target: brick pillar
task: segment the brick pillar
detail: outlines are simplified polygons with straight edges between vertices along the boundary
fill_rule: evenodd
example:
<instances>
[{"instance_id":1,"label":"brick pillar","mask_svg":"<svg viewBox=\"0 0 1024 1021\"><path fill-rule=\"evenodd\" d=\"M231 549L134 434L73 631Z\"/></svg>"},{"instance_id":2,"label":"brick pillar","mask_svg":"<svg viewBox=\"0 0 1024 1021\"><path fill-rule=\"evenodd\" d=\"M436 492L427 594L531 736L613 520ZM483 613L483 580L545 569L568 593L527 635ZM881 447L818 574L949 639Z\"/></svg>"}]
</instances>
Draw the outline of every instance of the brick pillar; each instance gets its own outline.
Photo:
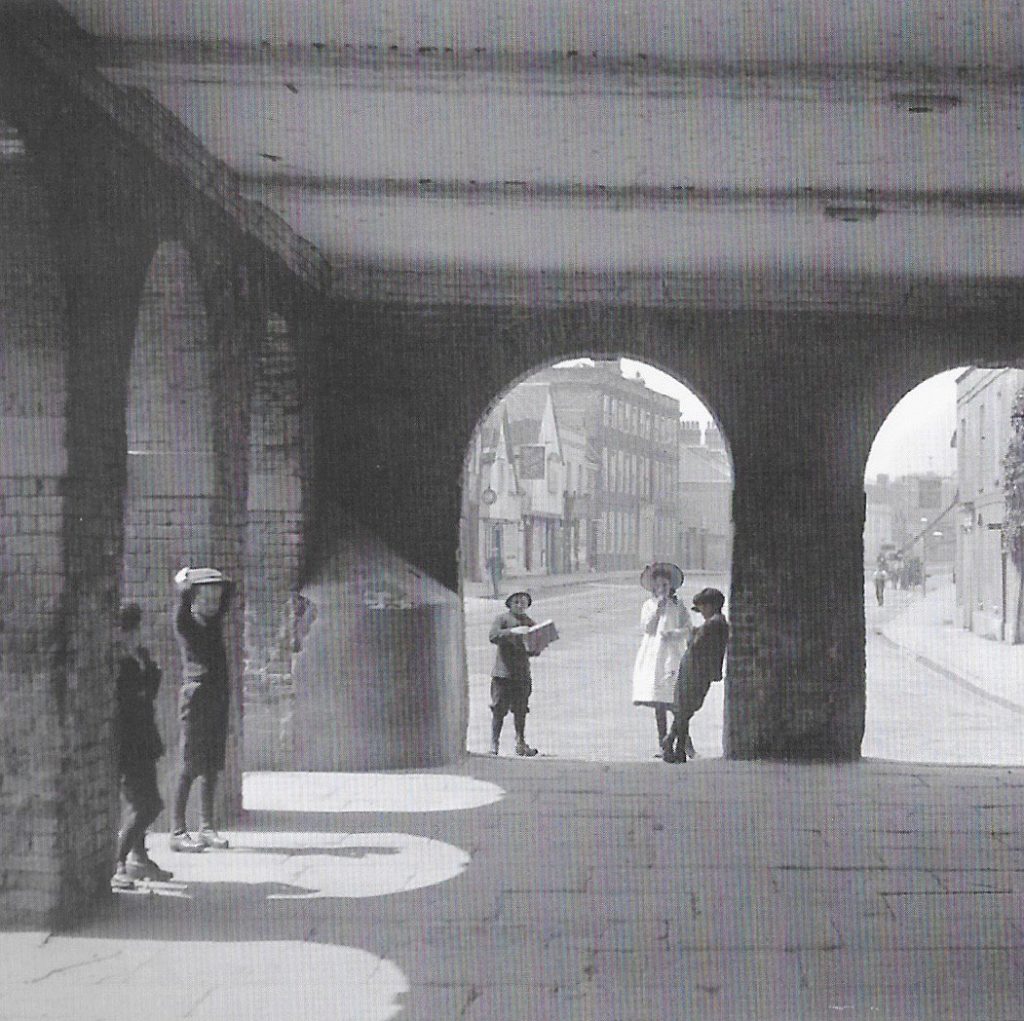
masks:
<instances>
[{"instance_id":1,"label":"brick pillar","mask_svg":"<svg viewBox=\"0 0 1024 1021\"><path fill-rule=\"evenodd\" d=\"M0 686L0 923L47 924L60 903L63 866L60 855L60 794L63 784L61 758L66 692L62 666L55 662L63 646L61 613L65 589L63 480L66 471L64 347L66 334L65 296L50 247L46 199L34 182L36 176L15 132L4 129L4 153L0 161L0 306L3 310L3 340L0 385L0 652L3 660L3 682Z\"/></svg>"},{"instance_id":2,"label":"brick pillar","mask_svg":"<svg viewBox=\"0 0 1024 1021\"><path fill-rule=\"evenodd\" d=\"M220 818L227 820L242 819L242 780L244 737L245 624L248 581L246 574L246 498L250 465L248 458L253 367L267 319L263 287L225 235L195 220L202 207L194 206L188 232L196 253L196 266L208 306L211 344L214 355L214 437L217 503L215 515L216 563L237 582L236 596L224 625L231 690L230 715L225 770L218 791Z\"/></svg>"},{"instance_id":3,"label":"brick pillar","mask_svg":"<svg viewBox=\"0 0 1024 1021\"><path fill-rule=\"evenodd\" d=\"M292 767L294 747L294 688L291 657L300 649L306 600L298 593L304 541L304 402L297 373L295 343L287 322L277 314L269 318L256 365L251 407L245 565L246 591L245 647L244 764L249 769L287 769Z\"/></svg>"},{"instance_id":4,"label":"brick pillar","mask_svg":"<svg viewBox=\"0 0 1024 1021\"><path fill-rule=\"evenodd\" d=\"M57 926L73 918L107 887L118 817L111 724L114 705L112 631L119 591L122 497L124 484L123 367L140 278L139 246L127 216L113 233L96 208L73 198L49 215L54 194L41 188L46 163L31 164L16 142L6 146L2 163L0 306L4 309L0 481L3 519L2 587L5 682L0 720L3 869L0 915L5 921Z\"/></svg>"},{"instance_id":5,"label":"brick pillar","mask_svg":"<svg viewBox=\"0 0 1024 1021\"><path fill-rule=\"evenodd\" d=\"M792 392L776 393L773 403L759 402L752 393L728 429L736 471L733 509L735 529L730 604L732 630L726 683L725 752L729 758L775 758L805 760L857 760L864 728L865 684L862 535L864 522L863 467L867 443L829 387L810 387L798 391L795 377Z\"/></svg>"}]
</instances>

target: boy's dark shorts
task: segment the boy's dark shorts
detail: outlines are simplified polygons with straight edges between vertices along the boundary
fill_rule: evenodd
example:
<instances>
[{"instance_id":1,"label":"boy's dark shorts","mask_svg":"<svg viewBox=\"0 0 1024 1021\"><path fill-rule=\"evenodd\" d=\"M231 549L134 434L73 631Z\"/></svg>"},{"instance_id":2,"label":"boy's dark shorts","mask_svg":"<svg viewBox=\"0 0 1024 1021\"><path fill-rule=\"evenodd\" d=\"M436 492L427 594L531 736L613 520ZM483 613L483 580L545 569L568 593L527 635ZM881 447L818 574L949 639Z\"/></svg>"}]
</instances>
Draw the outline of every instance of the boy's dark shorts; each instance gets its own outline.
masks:
<instances>
[{"instance_id":1,"label":"boy's dark shorts","mask_svg":"<svg viewBox=\"0 0 1024 1021\"><path fill-rule=\"evenodd\" d=\"M532 689L532 682L530 678L524 679L492 677L491 682L491 708L493 712L503 717L509 710L515 715L525 715L528 711L528 702Z\"/></svg>"},{"instance_id":2,"label":"boy's dark shorts","mask_svg":"<svg viewBox=\"0 0 1024 1021\"><path fill-rule=\"evenodd\" d=\"M155 818L163 808L163 802L159 792L155 762L151 760L132 764L122 773L121 790L125 802L138 813L149 815Z\"/></svg>"},{"instance_id":3,"label":"boy's dark shorts","mask_svg":"<svg viewBox=\"0 0 1024 1021\"><path fill-rule=\"evenodd\" d=\"M193 776L218 773L224 769L228 718L228 701L226 688L192 681L183 684L180 690L179 702L181 767Z\"/></svg>"}]
</instances>

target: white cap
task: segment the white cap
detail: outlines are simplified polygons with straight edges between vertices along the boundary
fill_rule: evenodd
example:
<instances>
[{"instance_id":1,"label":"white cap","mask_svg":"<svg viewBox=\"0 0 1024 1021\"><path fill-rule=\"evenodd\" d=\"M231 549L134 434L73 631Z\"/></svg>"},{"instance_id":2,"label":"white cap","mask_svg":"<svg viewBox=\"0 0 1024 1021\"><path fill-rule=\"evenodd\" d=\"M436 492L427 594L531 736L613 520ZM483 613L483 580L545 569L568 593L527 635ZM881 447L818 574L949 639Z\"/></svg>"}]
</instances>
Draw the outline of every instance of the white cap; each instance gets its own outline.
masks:
<instances>
[{"instance_id":1,"label":"white cap","mask_svg":"<svg viewBox=\"0 0 1024 1021\"><path fill-rule=\"evenodd\" d=\"M193 568L184 567L175 576L174 581L177 588L182 590L201 585L224 584L229 580L218 570L206 567Z\"/></svg>"}]
</instances>

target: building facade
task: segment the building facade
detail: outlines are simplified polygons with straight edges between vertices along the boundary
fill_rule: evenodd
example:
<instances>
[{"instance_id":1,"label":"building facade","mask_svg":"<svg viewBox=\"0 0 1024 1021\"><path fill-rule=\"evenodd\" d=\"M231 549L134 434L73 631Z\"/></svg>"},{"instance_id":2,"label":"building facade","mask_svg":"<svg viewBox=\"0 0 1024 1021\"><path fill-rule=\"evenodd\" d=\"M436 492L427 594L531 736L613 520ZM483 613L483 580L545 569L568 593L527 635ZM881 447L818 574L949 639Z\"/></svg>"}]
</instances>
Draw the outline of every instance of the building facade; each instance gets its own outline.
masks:
<instances>
[{"instance_id":1,"label":"building facade","mask_svg":"<svg viewBox=\"0 0 1024 1021\"><path fill-rule=\"evenodd\" d=\"M547 387L527 382L514 387L502 402L509 425L509 438L516 464L521 496L522 574L557 574L562 568L562 542L565 472L561 441L550 393Z\"/></svg>"},{"instance_id":2,"label":"building facade","mask_svg":"<svg viewBox=\"0 0 1024 1021\"><path fill-rule=\"evenodd\" d=\"M679 516L678 563L686 570L728 572L730 568L732 540L732 477L731 460L718 429L712 423L703 432L698 421L684 421L680 424L678 493L677 502Z\"/></svg>"},{"instance_id":3,"label":"building facade","mask_svg":"<svg viewBox=\"0 0 1024 1021\"><path fill-rule=\"evenodd\" d=\"M1002 531L1005 506L1003 491L1003 459L1012 434L1011 411L1016 394L1024 387L1024 369L971 369L957 377L957 418L956 441L960 483L956 556L956 588L957 620L960 626L990 638L1015 643L1024 640L1016 626L1021 579L1006 549Z\"/></svg>"},{"instance_id":4,"label":"building facade","mask_svg":"<svg viewBox=\"0 0 1024 1021\"><path fill-rule=\"evenodd\" d=\"M607 360L588 365L576 365L546 369L535 378L549 386L557 417L570 417L583 426L588 442L587 470L596 480L588 500L588 562L596 570L635 569L654 559L679 559L678 455L679 408L677 400L649 389L640 377L627 378L622 375L617 361Z\"/></svg>"},{"instance_id":5,"label":"building facade","mask_svg":"<svg viewBox=\"0 0 1024 1021\"><path fill-rule=\"evenodd\" d=\"M461 548L464 577L478 582L489 576L489 562L494 558L499 559L504 574L522 573L523 557L522 524L522 493L517 475L517 465L510 439L511 430L506 407L502 402L488 417L475 434L465 466Z\"/></svg>"}]
</instances>

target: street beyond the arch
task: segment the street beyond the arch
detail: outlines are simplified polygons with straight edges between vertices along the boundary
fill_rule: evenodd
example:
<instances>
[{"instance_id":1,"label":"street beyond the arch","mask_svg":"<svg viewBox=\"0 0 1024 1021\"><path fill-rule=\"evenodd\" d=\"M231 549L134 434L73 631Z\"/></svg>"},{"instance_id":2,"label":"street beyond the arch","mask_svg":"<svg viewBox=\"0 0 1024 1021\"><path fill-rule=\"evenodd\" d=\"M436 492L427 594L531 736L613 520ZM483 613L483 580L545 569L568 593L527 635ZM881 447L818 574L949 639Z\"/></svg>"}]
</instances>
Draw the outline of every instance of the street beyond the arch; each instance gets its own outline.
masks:
<instances>
[{"instance_id":1,"label":"street beyond the arch","mask_svg":"<svg viewBox=\"0 0 1024 1021\"><path fill-rule=\"evenodd\" d=\"M888 588L881 608L869 583L865 591L867 662L867 712L862 754L867 758L921 763L1017 765L1024 761L1024 698L1021 694L1022 653L1019 647L989 640L953 625L955 591L950 575L930 580L929 590ZM529 740L543 755L587 761L634 762L653 759L657 746L653 710L631 705L631 671L639 637L639 609L644 593L633 572L512 579L509 585L534 589L533 618L554 620L562 637L533 662L533 692L530 703ZM466 634L470 682L469 752L485 753L489 744L489 674L495 647L488 642L488 627L503 604L485 593L483 584L470 585L466 589ZM704 704L691 721L690 732L699 757L721 756L724 684L713 684ZM706 585L729 591L726 576L696 572L688 576L679 594L686 599ZM502 754L514 755L511 733L505 737Z\"/></svg>"}]
</instances>

